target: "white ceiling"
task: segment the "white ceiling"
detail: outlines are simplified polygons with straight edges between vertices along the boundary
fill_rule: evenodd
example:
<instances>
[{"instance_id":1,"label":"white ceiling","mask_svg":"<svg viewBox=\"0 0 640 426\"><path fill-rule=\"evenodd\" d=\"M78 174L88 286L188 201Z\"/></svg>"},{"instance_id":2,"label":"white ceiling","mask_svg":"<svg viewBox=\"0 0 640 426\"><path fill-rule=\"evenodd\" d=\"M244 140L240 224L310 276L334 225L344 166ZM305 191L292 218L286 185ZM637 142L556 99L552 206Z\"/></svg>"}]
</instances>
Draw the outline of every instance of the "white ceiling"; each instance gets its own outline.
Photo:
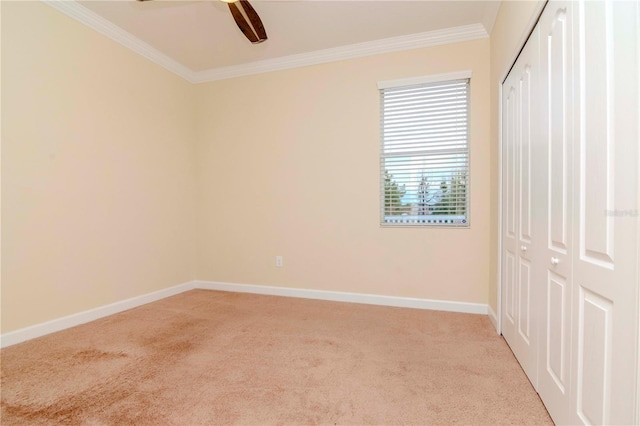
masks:
<instances>
[{"instance_id":1,"label":"white ceiling","mask_svg":"<svg viewBox=\"0 0 640 426\"><path fill-rule=\"evenodd\" d=\"M154 1L140 2L132 0L100 1L77 1L92 13L122 29L129 39L139 40L194 73L212 72L218 69L261 63L327 49L336 49L363 43L370 47L373 42L383 42L391 38L402 40L413 34L441 34L442 30L454 28L480 28L486 36L490 32L501 2L480 0L454 1L404 1L398 0L380 1L364 0L354 1L282 0L278 1L252 0L251 3L262 19L268 35L268 41L255 45L250 43L238 29L225 3L218 1Z\"/></svg>"}]
</instances>

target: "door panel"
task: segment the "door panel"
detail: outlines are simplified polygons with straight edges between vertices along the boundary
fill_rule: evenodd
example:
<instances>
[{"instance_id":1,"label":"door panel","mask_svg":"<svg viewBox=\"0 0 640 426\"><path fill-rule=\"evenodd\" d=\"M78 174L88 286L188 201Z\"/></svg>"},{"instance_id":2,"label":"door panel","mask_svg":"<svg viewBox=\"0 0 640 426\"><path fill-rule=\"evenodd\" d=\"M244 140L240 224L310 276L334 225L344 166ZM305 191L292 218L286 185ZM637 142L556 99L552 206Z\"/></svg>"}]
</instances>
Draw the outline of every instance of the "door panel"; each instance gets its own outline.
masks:
<instances>
[{"instance_id":1,"label":"door panel","mask_svg":"<svg viewBox=\"0 0 640 426\"><path fill-rule=\"evenodd\" d=\"M579 190L582 194L580 201L580 210L584 215L580 232L586 238L581 238L580 252L583 260L609 268L613 268L613 218L602 214L604 210L614 210L614 203L613 181L611 173L613 166L613 139L611 122L614 112L611 85L611 61L607 59L608 51L607 45L611 45L611 29L606 23L611 17L610 5L601 2L591 2L580 5L580 27L588 26L590 30L584 32L584 42L581 47L582 57L579 67L584 80L580 88L580 97L584 99L581 113L583 120L584 136L581 140L582 155L580 159L580 170L585 173L580 176L581 185Z\"/></svg>"},{"instance_id":2,"label":"door panel","mask_svg":"<svg viewBox=\"0 0 640 426\"><path fill-rule=\"evenodd\" d=\"M567 28L567 8L559 7L546 29L545 74L548 91L546 110L548 115L549 172L548 185L549 215L549 247L566 254L567 246L567 144L568 112L567 108L568 94L568 69L569 65L570 33Z\"/></svg>"},{"instance_id":3,"label":"door panel","mask_svg":"<svg viewBox=\"0 0 640 426\"><path fill-rule=\"evenodd\" d=\"M516 90L512 87L508 87L506 102L506 118L505 122L506 128L505 151L506 165L506 207L505 211L507 219L506 236L510 239L514 239L516 235L516 188L517 184L516 175L517 166L516 161L517 150L516 141L517 124L516 119Z\"/></svg>"},{"instance_id":4,"label":"door panel","mask_svg":"<svg viewBox=\"0 0 640 426\"><path fill-rule=\"evenodd\" d=\"M519 202L519 218L520 242L524 244L530 244L532 239L532 230L531 215L532 217L531 190L532 179L531 174L531 155L532 133L531 125L532 103L532 69L531 65L525 66L519 82L518 90L520 94L519 101L520 116L517 118L520 123L521 136L520 141L520 160L519 164L520 168L519 173L520 182Z\"/></svg>"},{"instance_id":5,"label":"door panel","mask_svg":"<svg viewBox=\"0 0 640 426\"><path fill-rule=\"evenodd\" d=\"M535 166L542 169L541 180L545 195L541 201L546 214L539 219L544 224L546 238L544 253L535 267L543 270L547 281L546 290L543 294L544 324L541 328L541 348L539 362L539 393L555 423L566 424L570 420L571 395L571 296L572 292L571 241L571 228L569 224L572 215L570 193L572 170L571 160L573 131L571 114L572 90L572 50L573 2L549 2L539 22L540 33L541 87L540 91L542 114L540 125L544 135L538 148L541 161Z\"/></svg>"},{"instance_id":6,"label":"door panel","mask_svg":"<svg viewBox=\"0 0 640 426\"><path fill-rule=\"evenodd\" d=\"M519 314L518 323L518 331L520 338L524 341L526 345L531 345L531 318L530 314L531 306L531 290L530 286L531 280L531 264L527 259L521 258L520 261L518 282L519 286L518 292L519 296L519 303L518 310Z\"/></svg>"},{"instance_id":7,"label":"door panel","mask_svg":"<svg viewBox=\"0 0 640 426\"><path fill-rule=\"evenodd\" d=\"M611 359L612 351L612 321L613 303L581 287L579 293L578 324L577 328L578 340L577 357L578 361L577 372L577 413L581 421L585 424L608 424L611 395L611 364L605 360Z\"/></svg>"},{"instance_id":8,"label":"door panel","mask_svg":"<svg viewBox=\"0 0 640 426\"><path fill-rule=\"evenodd\" d=\"M557 424L632 424L640 422L640 347L640 299L639 242L640 171L640 2L605 0L552 1L548 2L538 24L503 85L503 223L502 256L504 297L502 301L503 334Z\"/></svg>"},{"instance_id":9,"label":"door panel","mask_svg":"<svg viewBox=\"0 0 640 426\"><path fill-rule=\"evenodd\" d=\"M570 63L567 58L571 56L570 21L570 3L561 8L559 3L553 3L558 9L551 22L542 22L548 25L546 51L543 45L543 70L543 81L549 89L547 98L543 100L544 108L547 112L547 126L548 132L545 147L548 153L547 169L548 173L547 185L548 215L547 227L548 239L548 257L551 270L567 279L570 275L570 260L567 256L569 247L570 233L567 222L571 214L568 186L571 175L571 163L568 159L572 149L571 119L569 105L572 95Z\"/></svg>"},{"instance_id":10,"label":"door panel","mask_svg":"<svg viewBox=\"0 0 640 426\"><path fill-rule=\"evenodd\" d=\"M574 230L576 250L573 260L574 284L574 338L577 348L573 362L576 367L574 382L575 400L572 407L573 422L589 424L633 424L637 398L636 375L633 371L638 369L637 346L639 313L638 308L637 236L638 232L638 119L639 115L638 22L638 2L598 1L581 1L576 4L577 39L575 93L576 135L576 165L573 202L576 207Z\"/></svg>"},{"instance_id":11,"label":"door panel","mask_svg":"<svg viewBox=\"0 0 640 426\"><path fill-rule=\"evenodd\" d=\"M549 271L548 275L547 297L546 340L545 344L546 352L543 359L547 360L542 374L547 374L553 381L558 390L564 394L568 386L568 352L567 338L569 334L569 330L567 330L567 322L568 316L566 311L568 294L566 280L562 277L554 273Z\"/></svg>"},{"instance_id":12,"label":"door panel","mask_svg":"<svg viewBox=\"0 0 640 426\"><path fill-rule=\"evenodd\" d=\"M505 283L503 303L503 310L506 321L504 321L503 332L508 339L514 334L516 319L516 255L515 251L516 243L516 176L515 172L517 168L516 161L516 115L515 111L516 101L516 90L512 87L504 87L503 149L504 185L503 208L505 220L504 224L502 248L503 252L503 270L502 274Z\"/></svg>"},{"instance_id":13,"label":"door panel","mask_svg":"<svg viewBox=\"0 0 640 426\"><path fill-rule=\"evenodd\" d=\"M538 66L538 55L537 32L534 32L520 55L509 76L503 85L503 213L505 217L502 242L503 288L505 292L503 300L503 334L533 385L537 387L537 323L534 313L536 294L535 284L537 280L531 265L536 253L536 233L532 219L535 202L533 189L532 144L535 139L535 128L530 124L536 121L538 108L532 95L537 92ZM543 241L542 233L539 233L538 240Z\"/></svg>"},{"instance_id":14,"label":"door panel","mask_svg":"<svg viewBox=\"0 0 640 426\"><path fill-rule=\"evenodd\" d=\"M505 275L506 279L506 292L505 296L506 302L506 315L509 322L508 329L515 327L516 317L516 287L515 264L515 255L510 250L506 250L505 254L506 256L506 271Z\"/></svg>"}]
</instances>

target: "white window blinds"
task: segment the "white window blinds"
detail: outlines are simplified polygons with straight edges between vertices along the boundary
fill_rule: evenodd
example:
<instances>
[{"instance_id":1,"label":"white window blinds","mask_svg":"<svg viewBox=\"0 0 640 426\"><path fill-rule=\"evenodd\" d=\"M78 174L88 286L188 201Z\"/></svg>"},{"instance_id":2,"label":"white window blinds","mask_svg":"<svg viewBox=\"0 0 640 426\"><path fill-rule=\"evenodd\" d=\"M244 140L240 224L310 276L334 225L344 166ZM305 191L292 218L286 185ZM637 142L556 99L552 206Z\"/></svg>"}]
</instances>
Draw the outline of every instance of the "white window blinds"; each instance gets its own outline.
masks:
<instances>
[{"instance_id":1,"label":"white window blinds","mask_svg":"<svg viewBox=\"0 0 640 426\"><path fill-rule=\"evenodd\" d=\"M380 84L381 100L381 224L388 226L469 226L469 78L430 82L406 85Z\"/></svg>"}]
</instances>

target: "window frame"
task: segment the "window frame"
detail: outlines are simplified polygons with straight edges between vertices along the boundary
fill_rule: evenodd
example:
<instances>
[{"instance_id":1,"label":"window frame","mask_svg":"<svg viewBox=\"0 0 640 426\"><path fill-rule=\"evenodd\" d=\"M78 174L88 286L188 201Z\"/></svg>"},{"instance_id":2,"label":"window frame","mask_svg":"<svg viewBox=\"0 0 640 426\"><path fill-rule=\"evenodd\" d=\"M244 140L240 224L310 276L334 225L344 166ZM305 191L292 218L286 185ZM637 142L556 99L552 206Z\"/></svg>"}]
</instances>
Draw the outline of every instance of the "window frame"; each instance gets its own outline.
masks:
<instances>
[{"instance_id":1,"label":"window frame","mask_svg":"<svg viewBox=\"0 0 640 426\"><path fill-rule=\"evenodd\" d=\"M379 108L380 118L380 150L379 157L380 165L379 169L380 189L380 228L420 228L435 229L442 228L471 229L471 100L472 70L462 70L453 72L393 80L381 81L377 83L380 102ZM413 223L409 222L387 222L385 218L385 169L384 165L385 159L384 118L384 108L383 93L385 89L405 87L433 83L446 82L456 80L468 80L467 99L467 134L466 143L467 165L467 173L465 185L466 199L466 206L464 223L444 223L437 221L432 223L426 222Z\"/></svg>"}]
</instances>

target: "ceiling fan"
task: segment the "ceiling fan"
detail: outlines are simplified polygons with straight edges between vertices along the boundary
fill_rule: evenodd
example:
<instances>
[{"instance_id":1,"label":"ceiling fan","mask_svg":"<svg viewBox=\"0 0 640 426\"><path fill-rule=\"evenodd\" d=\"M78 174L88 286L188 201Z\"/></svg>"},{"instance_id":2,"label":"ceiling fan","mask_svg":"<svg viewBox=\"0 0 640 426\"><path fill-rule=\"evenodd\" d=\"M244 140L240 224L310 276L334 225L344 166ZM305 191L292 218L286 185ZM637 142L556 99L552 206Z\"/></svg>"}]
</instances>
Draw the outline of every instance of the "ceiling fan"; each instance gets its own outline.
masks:
<instances>
[{"instance_id":1,"label":"ceiling fan","mask_svg":"<svg viewBox=\"0 0 640 426\"><path fill-rule=\"evenodd\" d=\"M262 22L258 14L251 5L248 0L220 0L228 4L229 9L235 21L239 28L245 36L251 43L256 44L263 42L268 38ZM137 0L142 2L151 0Z\"/></svg>"}]
</instances>

